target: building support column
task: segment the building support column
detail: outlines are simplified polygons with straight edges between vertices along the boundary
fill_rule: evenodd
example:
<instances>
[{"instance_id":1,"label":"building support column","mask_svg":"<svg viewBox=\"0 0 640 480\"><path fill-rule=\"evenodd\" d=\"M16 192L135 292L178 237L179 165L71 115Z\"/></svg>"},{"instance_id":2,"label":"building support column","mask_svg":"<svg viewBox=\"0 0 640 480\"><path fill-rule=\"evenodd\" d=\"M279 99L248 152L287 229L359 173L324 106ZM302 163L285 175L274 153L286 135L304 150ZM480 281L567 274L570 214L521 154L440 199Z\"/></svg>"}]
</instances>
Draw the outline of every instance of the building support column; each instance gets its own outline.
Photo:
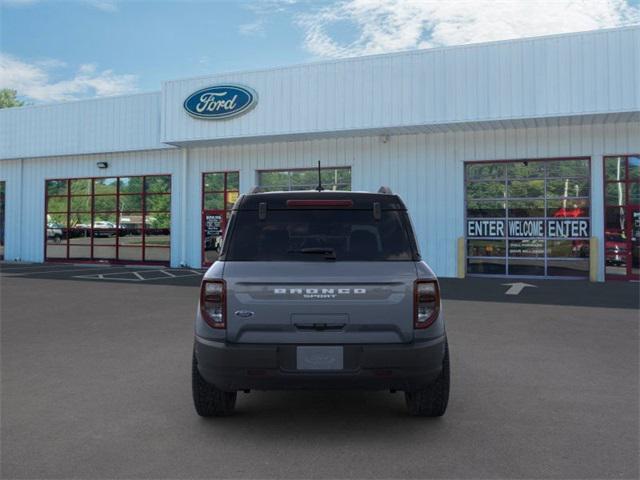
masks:
<instances>
[{"instance_id":1,"label":"building support column","mask_svg":"<svg viewBox=\"0 0 640 480\"><path fill-rule=\"evenodd\" d=\"M604 232L604 196L603 187L604 183L603 172L603 155L595 155L591 157L591 234L592 238L596 238L598 242L591 242L596 244L597 252L590 253L591 255L595 254L598 261L597 271L595 277L596 281L603 282L605 278L605 260L604 251L605 247Z\"/></svg>"}]
</instances>

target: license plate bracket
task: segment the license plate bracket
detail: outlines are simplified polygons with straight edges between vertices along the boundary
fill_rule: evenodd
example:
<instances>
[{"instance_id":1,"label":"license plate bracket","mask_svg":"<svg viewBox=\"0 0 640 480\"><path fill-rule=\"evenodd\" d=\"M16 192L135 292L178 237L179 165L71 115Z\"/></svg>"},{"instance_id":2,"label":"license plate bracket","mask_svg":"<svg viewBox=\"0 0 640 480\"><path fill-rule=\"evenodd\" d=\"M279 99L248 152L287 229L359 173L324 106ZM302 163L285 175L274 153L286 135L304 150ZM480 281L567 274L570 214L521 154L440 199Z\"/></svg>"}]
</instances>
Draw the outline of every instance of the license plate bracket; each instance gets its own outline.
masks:
<instances>
[{"instance_id":1,"label":"license plate bracket","mask_svg":"<svg viewBox=\"0 0 640 480\"><path fill-rule=\"evenodd\" d=\"M298 346L296 350L297 366L297 370L308 371L330 371L343 370L344 366L344 350L342 346Z\"/></svg>"}]
</instances>

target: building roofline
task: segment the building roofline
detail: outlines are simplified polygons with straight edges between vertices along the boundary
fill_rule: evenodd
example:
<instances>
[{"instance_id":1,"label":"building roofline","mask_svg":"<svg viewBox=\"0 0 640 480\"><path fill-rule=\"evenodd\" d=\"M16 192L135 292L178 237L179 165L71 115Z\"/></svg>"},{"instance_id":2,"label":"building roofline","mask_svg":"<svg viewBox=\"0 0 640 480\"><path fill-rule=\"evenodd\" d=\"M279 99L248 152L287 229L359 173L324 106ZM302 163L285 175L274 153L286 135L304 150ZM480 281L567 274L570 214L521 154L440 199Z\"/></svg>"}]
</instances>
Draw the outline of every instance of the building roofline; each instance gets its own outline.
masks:
<instances>
[{"instance_id":1,"label":"building roofline","mask_svg":"<svg viewBox=\"0 0 640 480\"><path fill-rule=\"evenodd\" d=\"M23 111L24 110L59 106L64 105L75 104L85 102L94 102L131 97L139 97L147 95L158 95L162 93L160 89L154 91L144 92L140 92L98 97L76 99L31 105L27 105L0 109L0 113L5 112Z\"/></svg>"},{"instance_id":2,"label":"building roofline","mask_svg":"<svg viewBox=\"0 0 640 480\"><path fill-rule=\"evenodd\" d=\"M633 24L624 26L574 32L570 32L490 41L484 42L413 49L366 55L346 57L297 63L286 65L245 70L233 70L207 74L191 77L185 77L161 81L162 86L168 83L205 79L218 76L236 75L269 72L323 65L329 65L356 61L398 56L398 57L461 49L481 48L511 43L522 43L534 41L542 41L557 38L565 38L577 36L592 35L629 30L640 30L640 24Z\"/></svg>"}]
</instances>

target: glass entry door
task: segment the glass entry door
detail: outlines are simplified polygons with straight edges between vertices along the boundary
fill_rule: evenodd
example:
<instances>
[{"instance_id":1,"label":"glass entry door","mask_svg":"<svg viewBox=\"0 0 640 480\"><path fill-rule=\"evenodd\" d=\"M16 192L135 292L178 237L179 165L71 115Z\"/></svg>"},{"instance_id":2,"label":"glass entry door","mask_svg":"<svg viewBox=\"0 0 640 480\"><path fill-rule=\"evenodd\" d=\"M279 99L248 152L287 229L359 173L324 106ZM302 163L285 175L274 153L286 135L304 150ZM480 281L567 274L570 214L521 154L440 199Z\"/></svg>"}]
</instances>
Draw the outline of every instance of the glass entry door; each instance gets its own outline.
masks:
<instances>
[{"instance_id":1,"label":"glass entry door","mask_svg":"<svg viewBox=\"0 0 640 480\"><path fill-rule=\"evenodd\" d=\"M214 172L203 174L202 225L202 265L207 266L216 261L219 255L226 226L232 208L239 194L239 172Z\"/></svg>"},{"instance_id":2,"label":"glass entry door","mask_svg":"<svg viewBox=\"0 0 640 480\"><path fill-rule=\"evenodd\" d=\"M606 157L604 162L605 174L605 269L607 279L636 280L640 279L640 156L617 156L615 157Z\"/></svg>"}]
</instances>

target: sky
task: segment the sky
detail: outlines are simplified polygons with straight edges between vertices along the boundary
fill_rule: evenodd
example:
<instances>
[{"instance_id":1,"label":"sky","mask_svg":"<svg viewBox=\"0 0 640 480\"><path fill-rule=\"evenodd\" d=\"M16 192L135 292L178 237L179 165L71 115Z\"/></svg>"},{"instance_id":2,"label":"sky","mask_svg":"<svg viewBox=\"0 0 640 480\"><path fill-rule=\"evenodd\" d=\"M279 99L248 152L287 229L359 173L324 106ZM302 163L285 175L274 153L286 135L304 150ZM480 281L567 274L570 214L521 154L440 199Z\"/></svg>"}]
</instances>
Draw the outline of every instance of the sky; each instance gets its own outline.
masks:
<instances>
[{"instance_id":1,"label":"sky","mask_svg":"<svg viewBox=\"0 0 640 480\"><path fill-rule=\"evenodd\" d=\"M31 104L37 104L160 90L162 81L174 79L243 70L284 66L327 59L554 34L640 24L640 0L264 0L0 0L0 88L17 89L20 98Z\"/></svg>"}]
</instances>

